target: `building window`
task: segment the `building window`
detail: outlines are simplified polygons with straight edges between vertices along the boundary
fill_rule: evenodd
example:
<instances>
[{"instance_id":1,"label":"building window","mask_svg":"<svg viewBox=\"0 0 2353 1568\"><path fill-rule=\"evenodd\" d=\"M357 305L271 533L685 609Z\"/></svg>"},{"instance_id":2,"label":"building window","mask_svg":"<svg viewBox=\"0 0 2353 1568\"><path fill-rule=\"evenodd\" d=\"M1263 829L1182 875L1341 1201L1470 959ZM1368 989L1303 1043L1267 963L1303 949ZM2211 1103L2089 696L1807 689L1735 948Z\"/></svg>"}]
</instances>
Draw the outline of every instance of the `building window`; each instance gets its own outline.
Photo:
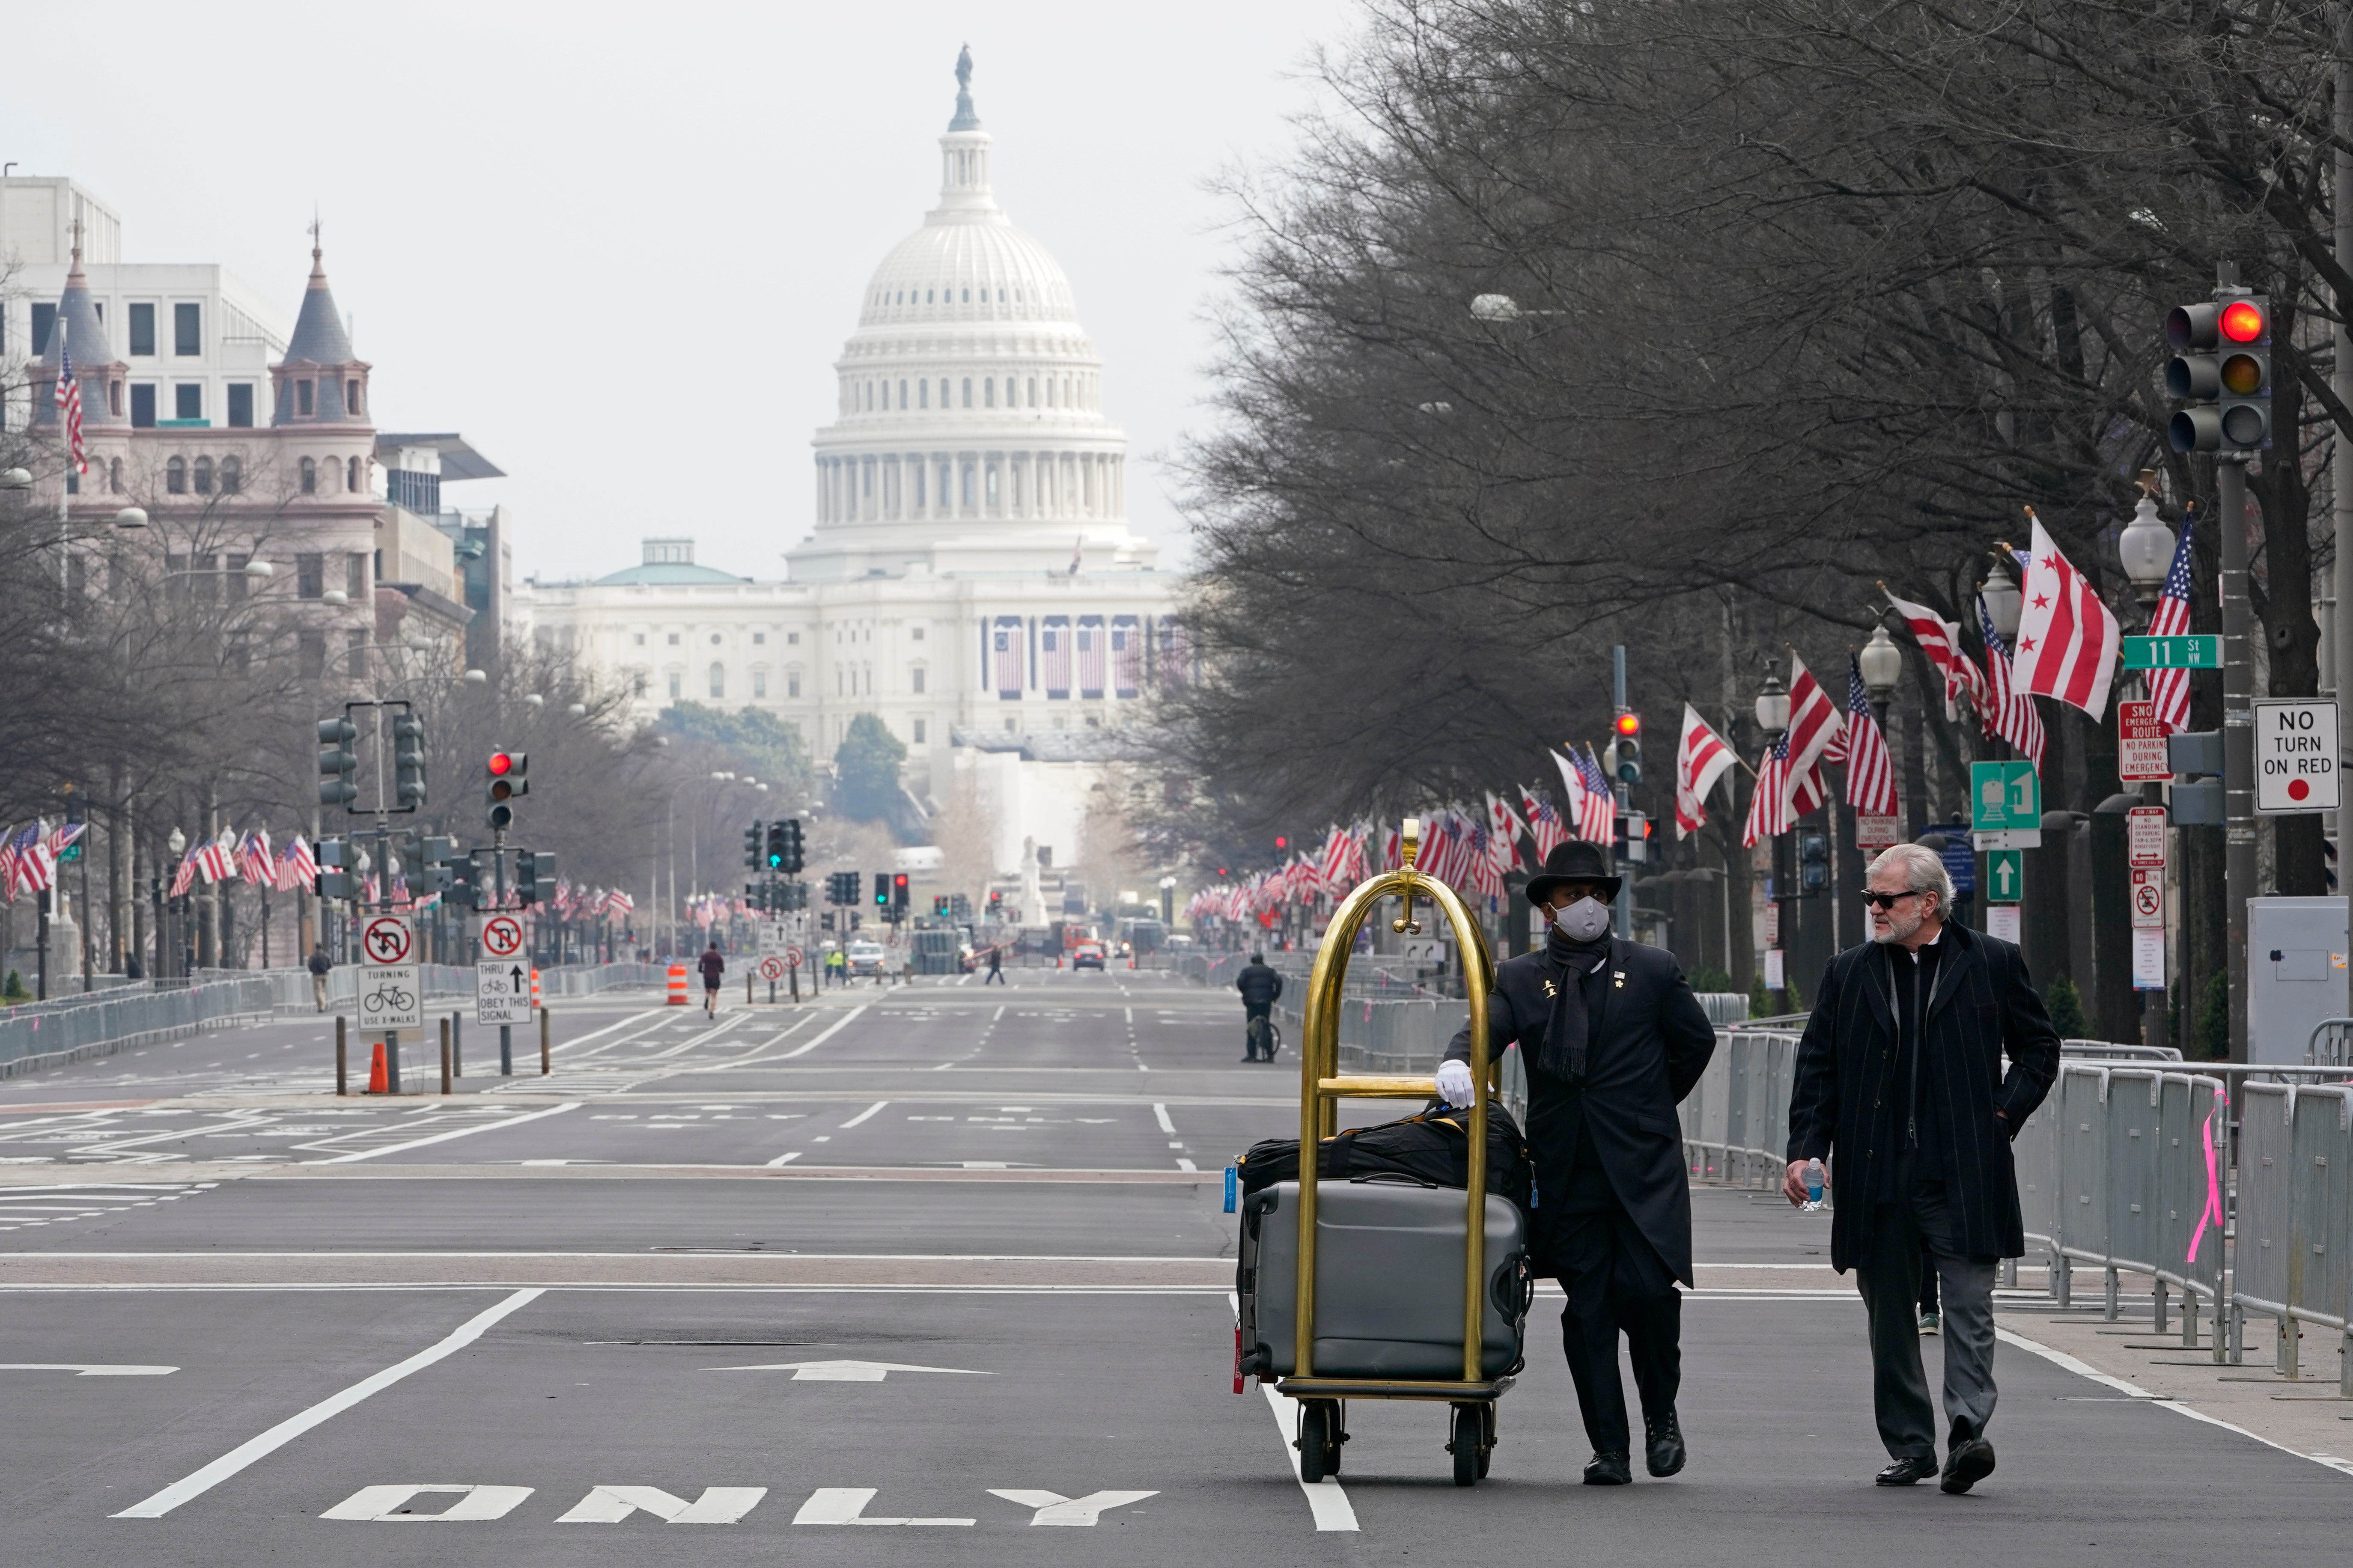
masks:
<instances>
[{"instance_id":1,"label":"building window","mask_svg":"<svg viewBox=\"0 0 2353 1568\"><path fill-rule=\"evenodd\" d=\"M187 493L187 466L185 459L175 456L168 460L166 468L166 490L174 495Z\"/></svg>"},{"instance_id":2,"label":"building window","mask_svg":"<svg viewBox=\"0 0 2353 1568\"><path fill-rule=\"evenodd\" d=\"M296 382L296 413L301 416L309 416L314 414L314 384L310 380L304 379Z\"/></svg>"},{"instance_id":3,"label":"building window","mask_svg":"<svg viewBox=\"0 0 2353 1568\"><path fill-rule=\"evenodd\" d=\"M640 647L644 646L646 639L644 632L635 633L633 638L633 645Z\"/></svg>"},{"instance_id":4,"label":"building window","mask_svg":"<svg viewBox=\"0 0 2353 1568\"><path fill-rule=\"evenodd\" d=\"M969 510L976 505L976 466L967 462L962 468L962 505Z\"/></svg>"},{"instance_id":5,"label":"building window","mask_svg":"<svg viewBox=\"0 0 2353 1568\"><path fill-rule=\"evenodd\" d=\"M174 354L183 357L199 357L203 352L201 334L201 306L194 302L184 302L174 305Z\"/></svg>"},{"instance_id":6,"label":"building window","mask_svg":"<svg viewBox=\"0 0 2353 1568\"><path fill-rule=\"evenodd\" d=\"M927 379L917 382L918 407L924 409L929 409L929 383Z\"/></svg>"},{"instance_id":7,"label":"building window","mask_svg":"<svg viewBox=\"0 0 2353 1568\"><path fill-rule=\"evenodd\" d=\"M109 493L123 494L121 458L117 458L111 460L108 468ZM233 489L227 482L227 476L233 473L236 459L227 459L224 467L225 488Z\"/></svg>"},{"instance_id":8,"label":"building window","mask_svg":"<svg viewBox=\"0 0 2353 1568\"><path fill-rule=\"evenodd\" d=\"M200 495L208 495L214 492L215 466L212 458L201 456L194 464L193 478L195 492Z\"/></svg>"},{"instance_id":9,"label":"building window","mask_svg":"<svg viewBox=\"0 0 2353 1568\"><path fill-rule=\"evenodd\" d=\"M174 417L181 420L195 420L203 418L203 384L177 384L174 388Z\"/></svg>"},{"instance_id":10,"label":"building window","mask_svg":"<svg viewBox=\"0 0 2353 1568\"><path fill-rule=\"evenodd\" d=\"M348 459L346 487L353 493L359 493L363 488L362 483L361 459L355 456Z\"/></svg>"},{"instance_id":11,"label":"building window","mask_svg":"<svg viewBox=\"0 0 2353 1568\"><path fill-rule=\"evenodd\" d=\"M913 742L918 745L926 744L927 730L927 723L925 720L919 718L912 721Z\"/></svg>"},{"instance_id":12,"label":"building window","mask_svg":"<svg viewBox=\"0 0 2353 1568\"><path fill-rule=\"evenodd\" d=\"M765 645L765 633L762 631L754 631L752 635L752 641L754 646L761 646Z\"/></svg>"},{"instance_id":13,"label":"building window","mask_svg":"<svg viewBox=\"0 0 2353 1568\"><path fill-rule=\"evenodd\" d=\"M714 699L723 698L725 694L725 684L723 666L714 661L709 668L708 694Z\"/></svg>"},{"instance_id":14,"label":"building window","mask_svg":"<svg viewBox=\"0 0 2353 1568\"><path fill-rule=\"evenodd\" d=\"M231 427L246 428L253 426L254 388L251 384L230 384L227 388L227 425Z\"/></svg>"},{"instance_id":15,"label":"building window","mask_svg":"<svg viewBox=\"0 0 2353 1568\"><path fill-rule=\"evenodd\" d=\"M319 553L299 553L296 558L298 598L314 600L322 597L323 591L323 555Z\"/></svg>"},{"instance_id":16,"label":"building window","mask_svg":"<svg viewBox=\"0 0 2353 1568\"><path fill-rule=\"evenodd\" d=\"M323 678L326 656L326 640L324 632L305 630L298 633L298 673L304 679L318 679Z\"/></svg>"},{"instance_id":17,"label":"building window","mask_svg":"<svg viewBox=\"0 0 2353 1568\"><path fill-rule=\"evenodd\" d=\"M963 380L962 388L962 405L966 408L973 407L973 385L971 378L967 377Z\"/></svg>"},{"instance_id":18,"label":"building window","mask_svg":"<svg viewBox=\"0 0 2353 1568\"><path fill-rule=\"evenodd\" d=\"M711 637L710 641L712 646L719 646L722 641L722 635L714 632Z\"/></svg>"},{"instance_id":19,"label":"building window","mask_svg":"<svg viewBox=\"0 0 2353 1568\"><path fill-rule=\"evenodd\" d=\"M788 698L797 699L800 696L801 677L798 670L788 671L786 678L786 694Z\"/></svg>"},{"instance_id":20,"label":"building window","mask_svg":"<svg viewBox=\"0 0 2353 1568\"><path fill-rule=\"evenodd\" d=\"M346 595L356 603L366 597L368 555L359 552L353 552L346 555Z\"/></svg>"},{"instance_id":21,"label":"building window","mask_svg":"<svg viewBox=\"0 0 2353 1568\"><path fill-rule=\"evenodd\" d=\"M911 671L911 689L913 693L920 695L925 692L925 668L921 666L915 666Z\"/></svg>"},{"instance_id":22,"label":"building window","mask_svg":"<svg viewBox=\"0 0 2353 1568\"><path fill-rule=\"evenodd\" d=\"M788 646L798 646L800 639L800 634L797 631L787 633L786 640Z\"/></svg>"},{"instance_id":23,"label":"building window","mask_svg":"<svg viewBox=\"0 0 2353 1568\"><path fill-rule=\"evenodd\" d=\"M355 378L346 380L345 390L345 407L347 415L356 418L362 415L362 383Z\"/></svg>"},{"instance_id":24,"label":"building window","mask_svg":"<svg viewBox=\"0 0 2353 1568\"><path fill-rule=\"evenodd\" d=\"M994 377L984 378L983 385L985 405L994 408L997 405L997 384Z\"/></svg>"},{"instance_id":25,"label":"building window","mask_svg":"<svg viewBox=\"0 0 2353 1568\"><path fill-rule=\"evenodd\" d=\"M925 628L919 625L911 628L911 639L916 641L924 641Z\"/></svg>"},{"instance_id":26,"label":"building window","mask_svg":"<svg viewBox=\"0 0 2353 1568\"><path fill-rule=\"evenodd\" d=\"M233 456L222 459L219 468L220 489L222 493L231 495L239 493L241 489L241 459Z\"/></svg>"},{"instance_id":27,"label":"building window","mask_svg":"<svg viewBox=\"0 0 2353 1568\"><path fill-rule=\"evenodd\" d=\"M765 670L754 671L752 678L753 685L752 696L755 699L765 699L767 694L767 678Z\"/></svg>"},{"instance_id":28,"label":"building window","mask_svg":"<svg viewBox=\"0 0 2353 1568\"><path fill-rule=\"evenodd\" d=\"M111 415L119 418L123 415L123 384L118 380L111 380L108 388L108 405Z\"/></svg>"},{"instance_id":29,"label":"building window","mask_svg":"<svg viewBox=\"0 0 2353 1568\"><path fill-rule=\"evenodd\" d=\"M668 694L673 700L682 696L682 676L680 672L672 671L668 675Z\"/></svg>"},{"instance_id":30,"label":"building window","mask_svg":"<svg viewBox=\"0 0 2353 1568\"><path fill-rule=\"evenodd\" d=\"M305 456L299 462L299 488L301 494L316 494L318 487L318 467L315 459Z\"/></svg>"},{"instance_id":31,"label":"building window","mask_svg":"<svg viewBox=\"0 0 2353 1568\"><path fill-rule=\"evenodd\" d=\"M48 340L52 332L57 314L57 305L53 302L35 302L31 309L31 322L32 335L27 353L37 356L45 356Z\"/></svg>"},{"instance_id":32,"label":"building window","mask_svg":"<svg viewBox=\"0 0 2353 1568\"><path fill-rule=\"evenodd\" d=\"M152 384L136 384L131 387L131 424L135 428L153 428L156 421L156 387Z\"/></svg>"},{"instance_id":33,"label":"building window","mask_svg":"<svg viewBox=\"0 0 2353 1568\"><path fill-rule=\"evenodd\" d=\"M155 354L155 308L153 304L134 302L128 307L129 353L135 357L150 357Z\"/></svg>"},{"instance_id":34,"label":"building window","mask_svg":"<svg viewBox=\"0 0 2353 1568\"><path fill-rule=\"evenodd\" d=\"M902 378L898 384L898 406L902 412L908 408L908 383Z\"/></svg>"}]
</instances>

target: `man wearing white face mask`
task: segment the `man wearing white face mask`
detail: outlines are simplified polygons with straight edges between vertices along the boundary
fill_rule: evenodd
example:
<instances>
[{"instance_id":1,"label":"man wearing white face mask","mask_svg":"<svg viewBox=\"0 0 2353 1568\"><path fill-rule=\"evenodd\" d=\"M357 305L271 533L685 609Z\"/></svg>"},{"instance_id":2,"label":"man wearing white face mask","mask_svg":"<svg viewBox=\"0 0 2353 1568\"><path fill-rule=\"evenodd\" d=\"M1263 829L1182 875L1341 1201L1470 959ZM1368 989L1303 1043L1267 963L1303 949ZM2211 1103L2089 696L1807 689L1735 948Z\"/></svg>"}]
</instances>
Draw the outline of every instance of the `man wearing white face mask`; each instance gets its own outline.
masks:
<instances>
[{"instance_id":1,"label":"man wearing white face mask","mask_svg":"<svg viewBox=\"0 0 2353 1568\"><path fill-rule=\"evenodd\" d=\"M1589 1485L1623 1485L1631 1481L1630 1425L1618 1364L1618 1336L1625 1334L1641 1400L1649 1474L1668 1477L1683 1468L1686 1450L1674 1409L1680 1379L1680 1300L1674 1283L1693 1284L1690 1194L1675 1108L1697 1082L1715 1049L1715 1035L1672 956L1663 950L1609 938L1610 907L1621 886L1598 845L1574 841L1556 847L1525 890L1552 927L1543 949L1498 964L1489 1008L1490 1060L1516 1042L1528 1079L1527 1139L1536 1179L1530 1239L1537 1274L1557 1277L1568 1299L1563 1313L1564 1346L1594 1456L1582 1478ZM1457 1033L1437 1078L1441 1095L1456 1106L1472 1100L1468 1028Z\"/></svg>"}]
</instances>

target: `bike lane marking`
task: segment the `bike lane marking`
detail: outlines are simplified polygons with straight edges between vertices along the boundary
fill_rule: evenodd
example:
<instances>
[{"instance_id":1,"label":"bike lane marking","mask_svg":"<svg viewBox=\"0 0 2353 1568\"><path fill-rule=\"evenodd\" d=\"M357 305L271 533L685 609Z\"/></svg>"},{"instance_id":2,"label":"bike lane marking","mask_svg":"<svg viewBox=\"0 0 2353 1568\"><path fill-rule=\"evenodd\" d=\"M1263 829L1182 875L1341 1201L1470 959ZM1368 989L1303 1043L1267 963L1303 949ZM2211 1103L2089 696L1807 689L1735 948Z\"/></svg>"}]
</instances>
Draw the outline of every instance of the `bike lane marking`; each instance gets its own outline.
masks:
<instances>
[{"instance_id":1,"label":"bike lane marking","mask_svg":"<svg viewBox=\"0 0 2353 1568\"><path fill-rule=\"evenodd\" d=\"M437 1343L353 1384L269 1428L178 1481L111 1518L160 1518L239 1472L294 1439L373 1395L476 1342L489 1328L544 1293L540 1288L522 1289L466 1321Z\"/></svg>"},{"instance_id":2,"label":"bike lane marking","mask_svg":"<svg viewBox=\"0 0 2353 1568\"><path fill-rule=\"evenodd\" d=\"M353 1163L439 1143L482 1132L507 1128L580 1108L584 1101L569 1101L565 1103L483 1124L455 1129L403 1142L332 1156L323 1161L303 1163L319 1164Z\"/></svg>"}]
</instances>

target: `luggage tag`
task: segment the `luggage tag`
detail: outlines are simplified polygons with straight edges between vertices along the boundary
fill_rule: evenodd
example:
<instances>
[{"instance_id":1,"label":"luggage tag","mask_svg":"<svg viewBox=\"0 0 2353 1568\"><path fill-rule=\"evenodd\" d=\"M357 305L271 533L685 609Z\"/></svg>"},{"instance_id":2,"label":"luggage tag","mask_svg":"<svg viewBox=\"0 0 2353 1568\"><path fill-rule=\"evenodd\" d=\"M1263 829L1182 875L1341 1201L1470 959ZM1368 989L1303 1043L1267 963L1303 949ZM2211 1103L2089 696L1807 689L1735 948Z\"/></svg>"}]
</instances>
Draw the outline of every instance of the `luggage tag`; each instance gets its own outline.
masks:
<instances>
[{"instance_id":1,"label":"luggage tag","mask_svg":"<svg viewBox=\"0 0 2353 1568\"><path fill-rule=\"evenodd\" d=\"M1224 1170L1224 1201L1223 1213L1230 1215L1237 1213L1237 1202L1239 1172L1236 1166L1229 1164Z\"/></svg>"}]
</instances>

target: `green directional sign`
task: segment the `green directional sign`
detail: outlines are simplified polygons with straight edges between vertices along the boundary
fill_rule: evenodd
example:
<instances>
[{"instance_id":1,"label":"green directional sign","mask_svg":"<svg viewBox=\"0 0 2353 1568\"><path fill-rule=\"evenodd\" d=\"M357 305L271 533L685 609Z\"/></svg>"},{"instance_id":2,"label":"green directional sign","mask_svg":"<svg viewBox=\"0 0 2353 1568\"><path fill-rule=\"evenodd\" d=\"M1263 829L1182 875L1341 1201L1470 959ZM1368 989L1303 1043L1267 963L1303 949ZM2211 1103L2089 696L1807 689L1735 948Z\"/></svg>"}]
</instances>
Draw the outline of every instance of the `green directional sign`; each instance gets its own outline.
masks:
<instances>
[{"instance_id":1,"label":"green directional sign","mask_svg":"<svg viewBox=\"0 0 2353 1568\"><path fill-rule=\"evenodd\" d=\"M2136 636L2122 637L2122 664L2126 669L2218 668L2221 668L2221 637L2212 634L2162 637Z\"/></svg>"},{"instance_id":2,"label":"green directional sign","mask_svg":"<svg viewBox=\"0 0 2353 1568\"><path fill-rule=\"evenodd\" d=\"M2015 849L1988 851L1986 878L1989 903L2016 903L2021 901L2023 888L2023 851Z\"/></svg>"},{"instance_id":3,"label":"green directional sign","mask_svg":"<svg viewBox=\"0 0 2353 1568\"><path fill-rule=\"evenodd\" d=\"M2042 817L2038 778L2031 760L1996 762L1973 762L1971 765L1971 826L1978 831L2040 830Z\"/></svg>"}]
</instances>

